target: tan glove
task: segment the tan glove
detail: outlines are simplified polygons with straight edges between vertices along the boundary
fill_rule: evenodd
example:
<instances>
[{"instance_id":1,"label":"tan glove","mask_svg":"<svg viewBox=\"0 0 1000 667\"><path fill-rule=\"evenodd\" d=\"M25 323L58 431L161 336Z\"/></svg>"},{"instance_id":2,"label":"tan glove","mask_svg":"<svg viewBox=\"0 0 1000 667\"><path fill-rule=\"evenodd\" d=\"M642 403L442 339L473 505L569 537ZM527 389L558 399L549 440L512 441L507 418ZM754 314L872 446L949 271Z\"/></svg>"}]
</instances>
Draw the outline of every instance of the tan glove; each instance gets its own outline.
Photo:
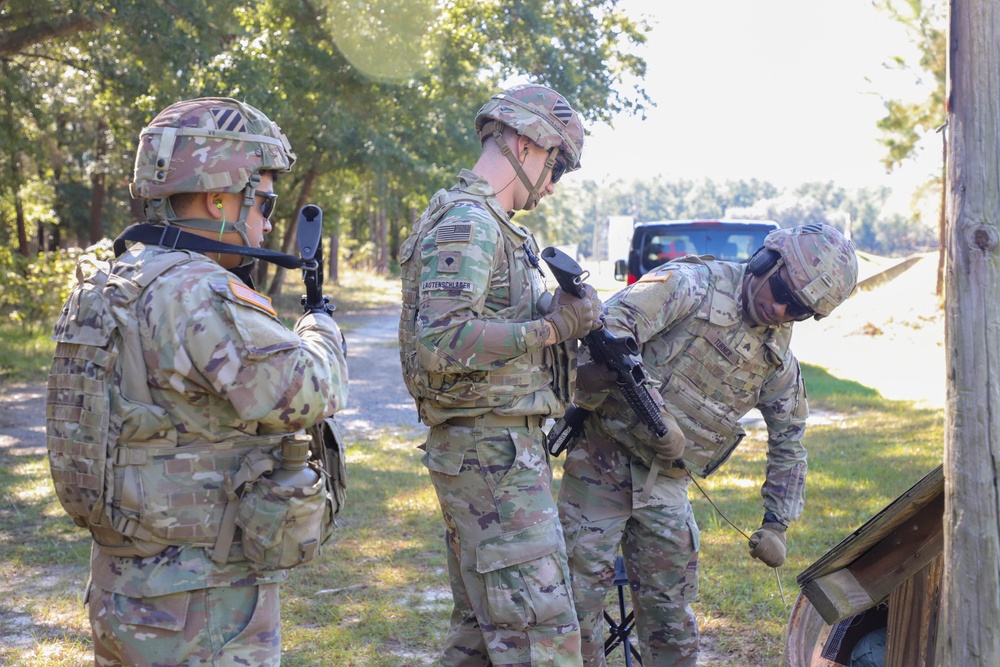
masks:
<instances>
[{"instance_id":1,"label":"tan glove","mask_svg":"<svg viewBox=\"0 0 1000 667\"><path fill-rule=\"evenodd\" d=\"M581 391L592 393L602 392L615 384L618 375L611 369L601 362L591 361L577 367L577 388Z\"/></svg>"},{"instance_id":2,"label":"tan glove","mask_svg":"<svg viewBox=\"0 0 1000 667\"><path fill-rule=\"evenodd\" d=\"M686 438L672 414L661 408L660 415L664 424L667 428L667 433L663 436L658 438L653 436L650 443L657 456L665 461L673 461L681 458L684 452L686 442Z\"/></svg>"},{"instance_id":3,"label":"tan glove","mask_svg":"<svg viewBox=\"0 0 1000 667\"><path fill-rule=\"evenodd\" d=\"M786 527L779 523L765 522L762 527L752 534L749 539L750 554L753 558L761 560L764 564L770 567L780 567L786 561Z\"/></svg>"},{"instance_id":4,"label":"tan glove","mask_svg":"<svg viewBox=\"0 0 1000 667\"><path fill-rule=\"evenodd\" d=\"M584 285L585 294L583 298L578 298L557 288L552 303L553 310L543 318L555 329L557 344L572 339L582 338L592 331L600 327L600 317L602 305L594 289L588 285Z\"/></svg>"}]
</instances>

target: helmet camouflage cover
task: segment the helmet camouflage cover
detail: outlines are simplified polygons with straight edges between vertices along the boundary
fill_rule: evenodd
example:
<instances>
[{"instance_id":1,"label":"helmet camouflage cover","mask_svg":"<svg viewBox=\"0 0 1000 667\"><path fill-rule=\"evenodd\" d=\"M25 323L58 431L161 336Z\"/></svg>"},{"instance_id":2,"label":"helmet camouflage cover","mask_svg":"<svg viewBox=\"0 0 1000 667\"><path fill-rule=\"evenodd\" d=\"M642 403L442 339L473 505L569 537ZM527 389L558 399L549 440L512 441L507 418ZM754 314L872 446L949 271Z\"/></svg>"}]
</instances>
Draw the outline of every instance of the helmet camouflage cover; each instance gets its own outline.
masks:
<instances>
[{"instance_id":1,"label":"helmet camouflage cover","mask_svg":"<svg viewBox=\"0 0 1000 667\"><path fill-rule=\"evenodd\" d=\"M173 104L159 113L141 133L135 162L133 182L130 188L133 197L145 200L161 199L174 194L200 192L240 193L256 174L265 171L288 172L296 159L281 129L258 109L231 98L198 98Z\"/></svg>"},{"instance_id":2,"label":"helmet camouflage cover","mask_svg":"<svg viewBox=\"0 0 1000 667\"><path fill-rule=\"evenodd\" d=\"M481 140L493 130L491 120L499 122L514 129L520 135L526 136L544 150L558 148L569 162L568 170L579 169L584 142L584 131L580 118L562 95L547 87L535 84L520 84L495 95L479 110L476 119L476 129Z\"/></svg>"},{"instance_id":3,"label":"helmet camouflage cover","mask_svg":"<svg viewBox=\"0 0 1000 667\"><path fill-rule=\"evenodd\" d=\"M781 256L787 269L796 296L819 317L825 317L850 296L857 284L858 266L855 248L852 243L833 227L825 224L811 224L770 232L765 239L764 246L778 252Z\"/></svg>"}]
</instances>

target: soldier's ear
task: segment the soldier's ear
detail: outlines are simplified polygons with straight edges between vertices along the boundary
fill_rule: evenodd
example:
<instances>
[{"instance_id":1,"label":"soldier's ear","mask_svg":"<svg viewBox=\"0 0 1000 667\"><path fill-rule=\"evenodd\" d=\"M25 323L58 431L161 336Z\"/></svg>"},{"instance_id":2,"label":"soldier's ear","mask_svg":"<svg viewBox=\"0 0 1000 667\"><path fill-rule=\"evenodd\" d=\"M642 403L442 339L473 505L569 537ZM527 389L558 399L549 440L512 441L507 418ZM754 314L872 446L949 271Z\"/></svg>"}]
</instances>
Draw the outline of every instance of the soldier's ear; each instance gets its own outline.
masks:
<instances>
[{"instance_id":1,"label":"soldier's ear","mask_svg":"<svg viewBox=\"0 0 1000 667\"><path fill-rule=\"evenodd\" d=\"M204 193L204 197L203 199L204 205L210 219L221 219L224 215L224 204L219 194L220 193Z\"/></svg>"}]
</instances>

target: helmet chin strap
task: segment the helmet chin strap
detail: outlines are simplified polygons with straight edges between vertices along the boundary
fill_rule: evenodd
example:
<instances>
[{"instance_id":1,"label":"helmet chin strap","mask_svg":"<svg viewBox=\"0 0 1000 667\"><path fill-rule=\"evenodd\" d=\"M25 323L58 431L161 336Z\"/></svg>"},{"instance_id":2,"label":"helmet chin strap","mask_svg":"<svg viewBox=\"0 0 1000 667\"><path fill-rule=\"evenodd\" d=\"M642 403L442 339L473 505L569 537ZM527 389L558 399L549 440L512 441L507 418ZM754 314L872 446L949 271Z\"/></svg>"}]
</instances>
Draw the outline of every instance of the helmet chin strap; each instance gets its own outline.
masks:
<instances>
[{"instance_id":1,"label":"helmet chin strap","mask_svg":"<svg viewBox=\"0 0 1000 667\"><path fill-rule=\"evenodd\" d=\"M214 231L219 230L220 234L224 232L237 232L242 239L244 247L251 247L247 232L247 220L251 210L255 203L255 192L260 183L261 178L259 173L253 173L243 190L243 195L240 212L237 220L230 222L224 220L220 231L218 221L205 218L183 218L178 216L171 205L169 197L144 201L144 211L148 222L158 222L179 227L199 229ZM253 257L244 256L241 267L250 266L255 262Z\"/></svg>"},{"instance_id":2,"label":"helmet chin strap","mask_svg":"<svg viewBox=\"0 0 1000 667\"><path fill-rule=\"evenodd\" d=\"M755 326L762 326L767 327L776 326L766 322L761 318L756 305L758 296L771 276L778 271L783 263L783 260L779 260L769 271L761 276L755 276L746 271L744 278L744 312L751 323Z\"/></svg>"},{"instance_id":3,"label":"helmet chin strap","mask_svg":"<svg viewBox=\"0 0 1000 667\"><path fill-rule=\"evenodd\" d=\"M523 167L509 146L502 138L502 126L498 122L492 130L492 137L515 171L517 176L528 191L528 198L524 208L532 208L540 202L541 198L540 192L555 162L559 151L558 147L551 148L537 182L532 184Z\"/></svg>"}]
</instances>

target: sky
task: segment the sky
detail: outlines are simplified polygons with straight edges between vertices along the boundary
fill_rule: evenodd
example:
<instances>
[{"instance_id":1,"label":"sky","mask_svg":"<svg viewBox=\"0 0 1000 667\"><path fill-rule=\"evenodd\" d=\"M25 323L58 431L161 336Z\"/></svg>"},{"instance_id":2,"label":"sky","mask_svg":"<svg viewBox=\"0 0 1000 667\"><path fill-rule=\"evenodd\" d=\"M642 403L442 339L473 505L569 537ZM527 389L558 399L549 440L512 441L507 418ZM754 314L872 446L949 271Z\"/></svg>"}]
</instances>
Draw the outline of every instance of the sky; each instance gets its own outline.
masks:
<instances>
[{"instance_id":1,"label":"sky","mask_svg":"<svg viewBox=\"0 0 1000 667\"><path fill-rule=\"evenodd\" d=\"M924 99L930 90L911 73L903 73L884 66L895 55L916 62L916 51L902 27L866 0L623 0L622 5L633 17L646 16L652 27L647 44L636 50L647 62L647 75L642 83L655 104L644 120L622 115L609 124L591 125L583 156L583 169L572 177L605 181L661 176L668 180L710 178L717 181L756 178L784 187L808 181L831 181L848 188L887 185L894 189L893 207L906 209L912 192L940 163L940 143L930 135L923 159L888 176L880 160L886 151L878 142L877 120L885 115L884 98Z\"/></svg>"}]
</instances>

